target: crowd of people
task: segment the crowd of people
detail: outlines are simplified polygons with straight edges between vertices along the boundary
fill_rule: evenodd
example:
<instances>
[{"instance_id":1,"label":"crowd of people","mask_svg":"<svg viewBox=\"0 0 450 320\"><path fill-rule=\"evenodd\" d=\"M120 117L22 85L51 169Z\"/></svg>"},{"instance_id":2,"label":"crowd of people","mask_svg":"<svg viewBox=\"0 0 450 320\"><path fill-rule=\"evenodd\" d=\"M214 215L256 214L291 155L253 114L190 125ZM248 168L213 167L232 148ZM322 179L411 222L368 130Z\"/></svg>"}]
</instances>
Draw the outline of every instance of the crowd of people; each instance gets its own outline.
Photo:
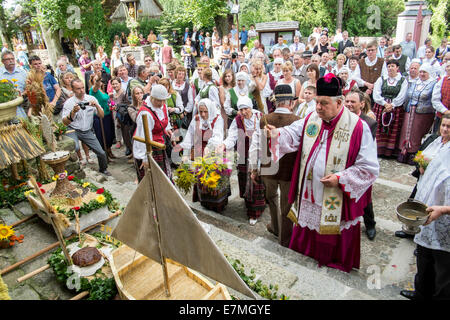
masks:
<instances>
[{"instance_id":1,"label":"crowd of people","mask_svg":"<svg viewBox=\"0 0 450 320\"><path fill-rule=\"evenodd\" d=\"M170 179L176 166L206 155L238 151L237 172L240 197L244 199L249 223L254 226L268 204L271 217L267 230L278 237L280 244L316 259L319 263L348 272L353 268L359 268L360 252L360 222L364 221L368 238L374 240L376 233L371 194L372 186L379 173L378 157L395 159L400 162L415 165L414 158L428 136L443 136L435 145L431 158L440 174L440 182L445 181L443 188L427 205L449 205L449 162L441 159L449 151L450 91L450 51L445 38L439 48L433 48L429 39L418 49L410 33L396 45L388 36L362 44L357 36L350 38L347 30L330 35L328 29L314 28L314 32L303 43L298 33L288 45L281 34L269 51L259 41L253 27L239 31L233 26L230 33L220 38L215 27L211 33L186 29L182 37L174 34L159 45L155 34L140 35L141 44L151 44L153 52L139 64L133 54L122 55L122 48L127 45L125 34L115 36L113 50L109 57L99 45L95 56L87 39L77 47L77 59L82 77L78 77L66 56L59 57L55 73L57 79L47 72L44 84L50 103L55 106L55 116L74 131L68 135L76 141L76 150L81 164L92 163L88 150L92 149L98 158L100 172L108 175L107 166L115 157L112 147L125 147L125 154L135 168L138 181L143 178L148 165L145 144L132 139L133 135L144 137L144 114L148 122L151 139L167 146L166 150L153 150L153 158ZM3 68L0 72L0 79L19 78L19 91L25 84L27 72L17 67L14 53L5 49L2 53ZM432 222L446 229L444 233L429 231L433 241L438 241L448 261L450 250L448 214ZM435 187L422 183L419 177L416 193L422 195ZM29 57L31 68L45 70L38 57ZM180 60L176 57L174 45L181 41ZM449 283L438 293L448 297ZM210 208L220 211L224 203L217 203ZM418 177L426 175L429 170L422 167ZM291 214L296 220L295 224L288 218ZM427 242L423 240L419 245L427 247ZM194 201L199 199L194 188ZM251 38L252 47L246 47Z\"/></svg>"}]
</instances>

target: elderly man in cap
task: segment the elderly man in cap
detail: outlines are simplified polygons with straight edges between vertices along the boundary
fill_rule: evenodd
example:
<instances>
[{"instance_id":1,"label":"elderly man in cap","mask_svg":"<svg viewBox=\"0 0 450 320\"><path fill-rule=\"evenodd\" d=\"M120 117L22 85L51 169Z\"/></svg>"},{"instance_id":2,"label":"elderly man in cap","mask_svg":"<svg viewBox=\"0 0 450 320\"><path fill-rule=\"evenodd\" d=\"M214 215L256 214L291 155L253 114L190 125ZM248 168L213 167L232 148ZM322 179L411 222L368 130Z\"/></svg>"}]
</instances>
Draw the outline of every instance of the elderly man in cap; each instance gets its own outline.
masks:
<instances>
[{"instance_id":1,"label":"elderly man in cap","mask_svg":"<svg viewBox=\"0 0 450 320\"><path fill-rule=\"evenodd\" d=\"M331 73L317 81L317 109L305 118L294 122L290 125L280 128L267 124L266 133L272 137L270 145L273 159L277 161L288 153L298 151L293 171L289 196L289 203L297 202L292 215L297 224L294 228L289 248L318 260L320 266L324 265L347 272L360 267L360 222L364 213L363 209L368 203L366 192L376 179L379 173L376 146L368 125L344 106L342 94L342 80Z\"/></svg>"},{"instance_id":2,"label":"elderly man in cap","mask_svg":"<svg viewBox=\"0 0 450 320\"><path fill-rule=\"evenodd\" d=\"M249 89L248 84L249 77L247 73L243 72L238 72L236 75L236 86L227 91L224 104L224 108L229 120L229 124L231 124L231 121L235 118L238 113L238 109L237 104L239 98L245 96L250 97L248 98L253 99L253 96Z\"/></svg>"},{"instance_id":3,"label":"elderly man in cap","mask_svg":"<svg viewBox=\"0 0 450 320\"><path fill-rule=\"evenodd\" d=\"M151 88L150 96L145 101L138 111L136 119L136 129L134 135L141 137L145 137L144 132L143 115L147 115L148 126L151 140L164 144L166 140L171 139L172 134L166 102L171 96L163 85L157 84ZM138 180L141 181L145 174L145 169L148 165L146 154L146 146L144 143L133 140L133 153ZM169 159L170 155L166 154L165 150L154 149L152 153L153 158L167 176L171 179L171 169Z\"/></svg>"},{"instance_id":4,"label":"elderly man in cap","mask_svg":"<svg viewBox=\"0 0 450 320\"><path fill-rule=\"evenodd\" d=\"M252 140L252 135L260 126L261 112L253 108L253 101L247 96L243 96L238 99L237 106L239 110L238 114L232 122L228 131L228 136L217 149L217 153L221 153L225 150L230 151L236 147L238 154L238 165L237 163L239 189L240 197L244 198L250 225L255 225L258 219L264 211L265 205L264 185L259 177L251 180L251 172L249 164L249 151Z\"/></svg>"},{"instance_id":5,"label":"elderly man in cap","mask_svg":"<svg viewBox=\"0 0 450 320\"><path fill-rule=\"evenodd\" d=\"M279 242L283 247L288 247L291 238L293 223L287 216L289 212L291 205L288 200L292 170L294 166L297 152L293 152L286 155L278 162L271 161L270 151L267 147L267 137L262 129L266 123L277 128L289 125L301 118L293 114L293 110L296 98L293 93L290 85L285 84L281 84L276 86L274 91L276 108L274 112L263 116L259 126L252 137L252 144L250 148L250 156L249 163L251 167L253 180L260 174L266 190L265 196L269 206L271 218L271 223L266 226L267 230L278 237ZM280 190L280 198L278 195L278 190Z\"/></svg>"}]
</instances>

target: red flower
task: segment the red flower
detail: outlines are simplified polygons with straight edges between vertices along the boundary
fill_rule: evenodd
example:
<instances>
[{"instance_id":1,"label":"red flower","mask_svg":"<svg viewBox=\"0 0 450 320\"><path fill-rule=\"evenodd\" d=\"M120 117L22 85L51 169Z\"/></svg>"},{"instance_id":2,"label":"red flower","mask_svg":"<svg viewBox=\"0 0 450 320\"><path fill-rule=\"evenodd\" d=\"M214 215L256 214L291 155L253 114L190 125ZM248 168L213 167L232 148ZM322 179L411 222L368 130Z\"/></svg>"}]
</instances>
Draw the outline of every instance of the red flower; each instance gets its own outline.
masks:
<instances>
[{"instance_id":1,"label":"red flower","mask_svg":"<svg viewBox=\"0 0 450 320\"><path fill-rule=\"evenodd\" d=\"M334 75L333 73L329 73L325 75L324 78L324 79L326 83L331 83L332 79L336 77Z\"/></svg>"},{"instance_id":2,"label":"red flower","mask_svg":"<svg viewBox=\"0 0 450 320\"><path fill-rule=\"evenodd\" d=\"M46 191L44 189L40 188L40 190L44 195Z\"/></svg>"},{"instance_id":3,"label":"red flower","mask_svg":"<svg viewBox=\"0 0 450 320\"><path fill-rule=\"evenodd\" d=\"M42 186L43 185L39 182L37 182L38 187L41 188Z\"/></svg>"},{"instance_id":4,"label":"red flower","mask_svg":"<svg viewBox=\"0 0 450 320\"><path fill-rule=\"evenodd\" d=\"M80 209L80 207L78 206L71 208L76 211L79 211Z\"/></svg>"},{"instance_id":5,"label":"red flower","mask_svg":"<svg viewBox=\"0 0 450 320\"><path fill-rule=\"evenodd\" d=\"M74 176L70 175L67 177L69 181L72 181L74 178Z\"/></svg>"},{"instance_id":6,"label":"red flower","mask_svg":"<svg viewBox=\"0 0 450 320\"><path fill-rule=\"evenodd\" d=\"M100 194L104 193L105 190L103 188L99 188L98 190L97 188L96 194Z\"/></svg>"}]
</instances>

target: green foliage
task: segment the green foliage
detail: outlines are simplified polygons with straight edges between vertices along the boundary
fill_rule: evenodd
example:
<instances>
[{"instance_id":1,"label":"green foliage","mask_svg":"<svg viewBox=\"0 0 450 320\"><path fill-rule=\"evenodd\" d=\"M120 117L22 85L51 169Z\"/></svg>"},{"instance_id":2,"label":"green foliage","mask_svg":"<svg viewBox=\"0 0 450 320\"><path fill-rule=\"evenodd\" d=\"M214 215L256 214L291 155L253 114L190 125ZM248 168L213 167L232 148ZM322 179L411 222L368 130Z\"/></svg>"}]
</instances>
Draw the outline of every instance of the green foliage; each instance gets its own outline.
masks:
<instances>
[{"instance_id":1,"label":"green foliage","mask_svg":"<svg viewBox=\"0 0 450 320\"><path fill-rule=\"evenodd\" d=\"M8 102L9 101L14 100L18 95L18 93L15 88L16 85L13 82L6 79L4 79L0 81L0 103Z\"/></svg>"},{"instance_id":2,"label":"green foliage","mask_svg":"<svg viewBox=\"0 0 450 320\"><path fill-rule=\"evenodd\" d=\"M217 16L222 16L226 15L229 10L226 6L226 1L220 0L184 0L184 18L192 23L192 24L202 28L212 29L214 25L214 18Z\"/></svg>"},{"instance_id":3,"label":"green foliage","mask_svg":"<svg viewBox=\"0 0 450 320\"><path fill-rule=\"evenodd\" d=\"M112 43L116 34L117 35L120 37L120 36L123 31L126 36L128 35L130 31L126 25L126 23L124 22L113 22L115 23L111 23L108 27L109 38Z\"/></svg>"},{"instance_id":4,"label":"green foliage","mask_svg":"<svg viewBox=\"0 0 450 320\"><path fill-rule=\"evenodd\" d=\"M25 172L21 172L21 177L25 177L17 181L16 181L11 177L7 178L3 178L0 187L0 208L9 207L18 203L22 201L26 200L24 192L31 189L27 183L28 179L25 176Z\"/></svg>"},{"instance_id":5,"label":"green foliage","mask_svg":"<svg viewBox=\"0 0 450 320\"><path fill-rule=\"evenodd\" d=\"M449 12L449 4L448 0L437 0L430 8L433 12L431 20L432 35L431 39L432 39L433 46L437 47L440 46L442 38L444 38L447 33L448 35L449 28L448 24Z\"/></svg>"},{"instance_id":6,"label":"green foliage","mask_svg":"<svg viewBox=\"0 0 450 320\"><path fill-rule=\"evenodd\" d=\"M141 20L139 20L138 34L139 33L143 34L144 38L148 38L147 37L150 32L150 30L153 30L154 32L155 33L158 27L161 26L162 23L160 19L151 19L145 18Z\"/></svg>"},{"instance_id":7,"label":"green foliage","mask_svg":"<svg viewBox=\"0 0 450 320\"><path fill-rule=\"evenodd\" d=\"M254 281L256 277L255 271L252 268L250 271L250 275L246 274L244 266L239 260L227 257L228 260L244 282L248 285L250 289L251 289L257 293L262 297L271 300L289 300L289 297L283 294L278 297L278 285L269 284L268 286L263 284L261 280Z\"/></svg>"}]
</instances>

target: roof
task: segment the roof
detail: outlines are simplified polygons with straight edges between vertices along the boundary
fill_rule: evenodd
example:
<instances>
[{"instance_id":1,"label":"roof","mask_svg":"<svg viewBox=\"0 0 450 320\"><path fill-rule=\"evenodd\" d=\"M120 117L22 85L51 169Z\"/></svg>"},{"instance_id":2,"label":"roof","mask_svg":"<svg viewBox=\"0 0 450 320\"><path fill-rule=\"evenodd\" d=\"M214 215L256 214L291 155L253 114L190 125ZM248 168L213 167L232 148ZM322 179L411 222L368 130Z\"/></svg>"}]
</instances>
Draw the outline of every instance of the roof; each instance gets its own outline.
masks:
<instances>
[{"instance_id":1,"label":"roof","mask_svg":"<svg viewBox=\"0 0 450 320\"><path fill-rule=\"evenodd\" d=\"M256 23L255 28L256 32L267 31L277 31L290 30L294 30L298 29L299 23L296 21L274 21L272 22Z\"/></svg>"},{"instance_id":2,"label":"roof","mask_svg":"<svg viewBox=\"0 0 450 320\"><path fill-rule=\"evenodd\" d=\"M120 3L110 18L113 20L126 20L126 15L124 7L126 3L133 2L137 2L138 18L143 17L148 17L152 18L159 17L164 9L158 0L121 0Z\"/></svg>"}]
</instances>

